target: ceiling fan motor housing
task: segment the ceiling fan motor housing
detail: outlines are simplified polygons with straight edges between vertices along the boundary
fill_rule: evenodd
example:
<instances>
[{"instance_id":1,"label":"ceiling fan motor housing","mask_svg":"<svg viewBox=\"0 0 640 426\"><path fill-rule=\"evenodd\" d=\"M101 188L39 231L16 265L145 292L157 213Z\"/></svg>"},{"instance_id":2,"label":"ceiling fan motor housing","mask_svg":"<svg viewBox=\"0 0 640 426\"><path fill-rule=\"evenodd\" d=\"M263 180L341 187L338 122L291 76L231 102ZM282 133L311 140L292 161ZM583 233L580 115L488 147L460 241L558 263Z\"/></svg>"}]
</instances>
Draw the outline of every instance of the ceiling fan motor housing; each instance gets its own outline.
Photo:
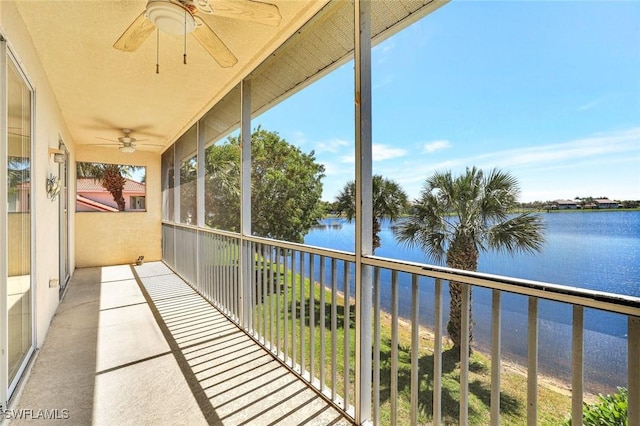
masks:
<instances>
[{"instance_id":1,"label":"ceiling fan motor housing","mask_svg":"<svg viewBox=\"0 0 640 426\"><path fill-rule=\"evenodd\" d=\"M151 0L147 3L146 10L146 16L154 25L162 31L170 34L179 35L193 32L196 27L195 19L189 9L179 3L174 2L170 0Z\"/></svg>"}]
</instances>

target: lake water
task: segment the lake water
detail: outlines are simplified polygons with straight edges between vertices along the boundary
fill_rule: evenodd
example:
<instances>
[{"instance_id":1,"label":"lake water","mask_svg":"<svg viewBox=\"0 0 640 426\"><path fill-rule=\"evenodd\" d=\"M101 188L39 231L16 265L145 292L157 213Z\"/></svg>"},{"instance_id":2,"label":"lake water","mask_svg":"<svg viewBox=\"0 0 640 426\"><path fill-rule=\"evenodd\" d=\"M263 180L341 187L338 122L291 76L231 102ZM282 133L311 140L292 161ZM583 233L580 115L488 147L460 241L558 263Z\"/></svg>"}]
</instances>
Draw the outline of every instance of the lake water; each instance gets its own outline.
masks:
<instances>
[{"instance_id":1,"label":"lake water","mask_svg":"<svg viewBox=\"0 0 640 426\"><path fill-rule=\"evenodd\" d=\"M640 297L640 211L595 212L563 212L541 213L546 223L546 240L543 251L535 255L511 255L492 252L480 254L478 271L483 272ZM585 309L585 385L590 392L612 392L618 386L626 386L627 344L627 317L591 309ZM569 380L571 375L571 333L572 313L570 305L541 300L539 306L539 365L542 372ZM526 362L527 332L527 297L503 293L502 301L503 329L503 357L522 363ZM304 240L310 245L348 251L354 251L355 225L340 219L324 219L321 226L311 230ZM474 337L477 347L486 348L490 343L491 291L474 287L473 302ZM431 263L420 250L408 248L396 242L389 222L384 222L380 234L382 245L376 252L377 256L417 262ZM420 288L420 322L426 326L433 326L433 284L422 284ZM409 317L411 290L410 278L405 276L399 282L400 309L403 316ZM389 301L389 278L382 275L382 301ZM388 302L381 308L389 310ZM445 296L445 306L448 310L448 300ZM443 294L449 296L446 287Z\"/></svg>"}]
</instances>

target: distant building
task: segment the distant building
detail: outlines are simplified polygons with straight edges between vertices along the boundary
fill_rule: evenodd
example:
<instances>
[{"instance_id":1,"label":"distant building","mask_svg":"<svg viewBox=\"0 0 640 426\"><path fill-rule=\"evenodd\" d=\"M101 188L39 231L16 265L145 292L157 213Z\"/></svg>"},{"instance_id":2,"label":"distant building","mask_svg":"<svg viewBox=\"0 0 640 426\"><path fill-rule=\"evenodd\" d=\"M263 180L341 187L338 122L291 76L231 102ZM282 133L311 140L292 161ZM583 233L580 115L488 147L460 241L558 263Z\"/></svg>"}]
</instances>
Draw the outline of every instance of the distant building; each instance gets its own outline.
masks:
<instances>
[{"instance_id":1,"label":"distant building","mask_svg":"<svg viewBox=\"0 0 640 426\"><path fill-rule=\"evenodd\" d=\"M94 212L98 211L107 212L118 212L117 205L112 196L102 185L101 180L90 178L78 178L76 190L77 194L76 199L76 212ZM126 179L123 191L123 196L125 200L125 211L144 211L146 207L145 197L146 193L146 188L145 184L129 179Z\"/></svg>"},{"instance_id":2,"label":"distant building","mask_svg":"<svg viewBox=\"0 0 640 426\"><path fill-rule=\"evenodd\" d=\"M615 209L619 207L619 203L608 199L598 199L594 200L594 202L599 209Z\"/></svg>"},{"instance_id":3,"label":"distant building","mask_svg":"<svg viewBox=\"0 0 640 426\"><path fill-rule=\"evenodd\" d=\"M578 207L575 201L559 199L560 200L555 200L552 204L552 208L555 209L561 210L568 209L577 209Z\"/></svg>"}]
</instances>

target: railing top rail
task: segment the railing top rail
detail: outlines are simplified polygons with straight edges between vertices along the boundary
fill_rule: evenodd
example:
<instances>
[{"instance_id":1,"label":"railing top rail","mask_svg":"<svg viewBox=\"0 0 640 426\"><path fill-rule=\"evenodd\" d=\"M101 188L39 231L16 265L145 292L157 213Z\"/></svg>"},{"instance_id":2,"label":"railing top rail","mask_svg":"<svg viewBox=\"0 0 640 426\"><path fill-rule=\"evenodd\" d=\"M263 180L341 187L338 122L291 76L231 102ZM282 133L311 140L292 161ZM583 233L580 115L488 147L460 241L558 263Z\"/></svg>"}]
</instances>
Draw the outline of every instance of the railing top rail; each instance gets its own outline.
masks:
<instances>
[{"instance_id":1,"label":"railing top rail","mask_svg":"<svg viewBox=\"0 0 640 426\"><path fill-rule=\"evenodd\" d=\"M242 235L238 233L224 230L209 228L202 228L191 225L178 223L168 222L164 221L164 225L196 230L208 233L220 235L264 244L272 245L281 248L309 253L322 256L330 257L349 262L355 262L355 254L349 252L313 246L305 244L295 243L255 236Z\"/></svg>"},{"instance_id":2,"label":"railing top rail","mask_svg":"<svg viewBox=\"0 0 640 426\"><path fill-rule=\"evenodd\" d=\"M458 270L447 267L373 256L364 256L361 261L366 265L434 278L438 278L527 296L533 296L563 303L567 303L629 315L640 317L640 297L605 292L563 285L470 271ZM304 252L351 262L355 262L355 254L348 252L329 249L253 236L244 236L237 233L215 229L199 228L191 225L163 222L167 225L186 228L271 245L276 247Z\"/></svg>"},{"instance_id":3,"label":"railing top rail","mask_svg":"<svg viewBox=\"0 0 640 426\"><path fill-rule=\"evenodd\" d=\"M365 264L407 273L459 282L522 295L539 297L545 299L564 303L568 303L640 317L640 297L605 292L563 285L478 272L459 270L442 266L431 265L373 256L367 256L362 259Z\"/></svg>"},{"instance_id":4,"label":"railing top rail","mask_svg":"<svg viewBox=\"0 0 640 426\"><path fill-rule=\"evenodd\" d=\"M355 254L348 252L302 244L289 242L254 236L242 236L243 240L251 241L275 246L281 248L299 251L312 254L334 258L350 262L355 262Z\"/></svg>"}]
</instances>

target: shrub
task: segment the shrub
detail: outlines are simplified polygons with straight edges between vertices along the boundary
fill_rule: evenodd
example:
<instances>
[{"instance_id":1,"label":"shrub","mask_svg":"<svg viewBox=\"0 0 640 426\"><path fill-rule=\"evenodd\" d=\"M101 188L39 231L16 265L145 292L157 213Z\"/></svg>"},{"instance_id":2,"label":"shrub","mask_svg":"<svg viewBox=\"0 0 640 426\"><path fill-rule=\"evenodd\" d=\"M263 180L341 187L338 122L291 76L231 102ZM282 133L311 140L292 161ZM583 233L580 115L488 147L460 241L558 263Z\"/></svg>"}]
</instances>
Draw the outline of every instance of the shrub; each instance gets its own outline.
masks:
<instances>
[{"instance_id":1,"label":"shrub","mask_svg":"<svg viewBox=\"0 0 640 426\"><path fill-rule=\"evenodd\" d=\"M583 424L586 426L624 426L628 425L627 409L628 407L628 392L626 388L618 388L618 392L612 395L598 395L596 403L590 404L584 403L583 414ZM572 426L571 418L565 422L565 426Z\"/></svg>"}]
</instances>

